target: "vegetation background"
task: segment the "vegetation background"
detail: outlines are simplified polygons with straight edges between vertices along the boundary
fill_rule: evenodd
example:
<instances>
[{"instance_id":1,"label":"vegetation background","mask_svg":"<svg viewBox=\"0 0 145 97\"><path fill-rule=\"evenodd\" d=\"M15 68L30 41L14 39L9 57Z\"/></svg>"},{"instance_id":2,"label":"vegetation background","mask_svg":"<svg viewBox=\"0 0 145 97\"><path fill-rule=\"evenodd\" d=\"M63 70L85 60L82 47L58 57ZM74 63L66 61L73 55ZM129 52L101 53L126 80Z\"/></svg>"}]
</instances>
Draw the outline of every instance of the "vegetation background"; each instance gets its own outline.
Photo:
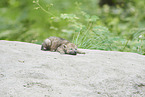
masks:
<instances>
[{"instance_id":1,"label":"vegetation background","mask_svg":"<svg viewBox=\"0 0 145 97\"><path fill-rule=\"evenodd\" d=\"M64 38L76 44L81 48L88 49L109 50L114 51L133 52L145 55L145 1L143 0L85 0L1 0L0 3L0 40L22 41L40 44L42 43L44 39L50 36L56 36Z\"/></svg>"}]
</instances>

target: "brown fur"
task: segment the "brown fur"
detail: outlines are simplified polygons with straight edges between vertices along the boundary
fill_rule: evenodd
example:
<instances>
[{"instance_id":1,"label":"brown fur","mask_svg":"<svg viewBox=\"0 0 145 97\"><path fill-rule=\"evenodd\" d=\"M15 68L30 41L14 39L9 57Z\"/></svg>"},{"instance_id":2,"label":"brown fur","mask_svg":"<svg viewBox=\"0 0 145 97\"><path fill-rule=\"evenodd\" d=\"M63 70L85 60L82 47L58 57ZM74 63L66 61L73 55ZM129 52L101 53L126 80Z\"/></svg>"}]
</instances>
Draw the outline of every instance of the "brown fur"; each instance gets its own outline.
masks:
<instances>
[{"instance_id":1,"label":"brown fur","mask_svg":"<svg viewBox=\"0 0 145 97\"><path fill-rule=\"evenodd\" d=\"M42 42L41 50L43 50L56 51L62 54L67 54L76 55L77 53L80 54L84 54L86 53L77 50L77 46L74 44L69 42L69 41L62 38L56 37L50 37L46 39L45 39L43 43Z\"/></svg>"}]
</instances>

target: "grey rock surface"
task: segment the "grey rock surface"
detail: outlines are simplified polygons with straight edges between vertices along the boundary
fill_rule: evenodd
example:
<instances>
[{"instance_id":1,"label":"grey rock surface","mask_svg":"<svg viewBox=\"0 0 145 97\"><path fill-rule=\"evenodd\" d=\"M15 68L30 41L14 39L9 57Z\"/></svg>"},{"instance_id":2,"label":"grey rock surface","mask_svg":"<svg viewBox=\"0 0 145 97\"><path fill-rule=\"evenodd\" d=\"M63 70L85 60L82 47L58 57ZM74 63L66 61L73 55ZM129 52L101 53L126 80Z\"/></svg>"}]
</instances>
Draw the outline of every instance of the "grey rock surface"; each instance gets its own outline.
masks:
<instances>
[{"instance_id":1,"label":"grey rock surface","mask_svg":"<svg viewBox=\"0 0 145 97\"><path fill-rule=\"evenodd\" d=\"M0 97L145 97L145 56L133 53L121 52L110 51L90 50L80 49L85 52L87 54L70 55L60 54L58 52L40 51L41 46L36 44L27 43L21 42L0 40Z\"/></svg>"}]
</instances>

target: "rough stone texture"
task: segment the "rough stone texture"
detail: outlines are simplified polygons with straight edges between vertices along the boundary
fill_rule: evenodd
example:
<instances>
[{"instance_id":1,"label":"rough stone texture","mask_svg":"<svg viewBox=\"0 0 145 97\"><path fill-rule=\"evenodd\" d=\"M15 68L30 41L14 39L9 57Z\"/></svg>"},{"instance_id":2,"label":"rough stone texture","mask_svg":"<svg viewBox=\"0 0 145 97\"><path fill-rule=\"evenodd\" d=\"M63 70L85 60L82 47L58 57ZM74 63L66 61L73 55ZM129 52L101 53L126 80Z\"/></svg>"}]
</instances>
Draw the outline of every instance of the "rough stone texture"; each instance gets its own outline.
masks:
<instances>
[{"instance_id":1,"label":"rough stone texture","mask_svg":"<svg viewBox=\"0 0 145 97\"><path fill-rule=\"evenodd\" d=\"M145 56L133 53L119 52L109 51L89 50L85 50L81 49L87 53L85 55L81 54L76 55L69 55L59 54L58 52L40 51L41 46L39 45L21 42L9 41L0 40L0 97L145 97Z\"/></svg>"}]
</instances>

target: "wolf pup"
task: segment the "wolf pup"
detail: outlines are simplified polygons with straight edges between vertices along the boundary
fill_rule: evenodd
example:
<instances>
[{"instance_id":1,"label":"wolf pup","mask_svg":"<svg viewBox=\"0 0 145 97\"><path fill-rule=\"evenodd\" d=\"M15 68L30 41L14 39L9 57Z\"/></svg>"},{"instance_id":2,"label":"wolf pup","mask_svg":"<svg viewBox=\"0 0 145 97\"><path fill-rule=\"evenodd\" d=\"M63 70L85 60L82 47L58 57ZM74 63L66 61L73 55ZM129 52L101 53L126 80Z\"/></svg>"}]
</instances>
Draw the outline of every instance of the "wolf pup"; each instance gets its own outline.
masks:
<instances>
[{"instance_id":1,"label":"wolf pup","mask_svg":"<svg viewBox=\"0 0 145 97\"><path fill-rule=\"evenodd\" d=\"M77 46L74 44L69 42L69 41L62 38L56 37L50 37L46 39L45 39L43 43L42 42L41 50L43 50L48 51L46 50L51 51L56 51L62 54L68 54L72 55L81 54L85 54L85 52L80 52L82 51L77 50Z\"/></svg>"}]
</instances>

